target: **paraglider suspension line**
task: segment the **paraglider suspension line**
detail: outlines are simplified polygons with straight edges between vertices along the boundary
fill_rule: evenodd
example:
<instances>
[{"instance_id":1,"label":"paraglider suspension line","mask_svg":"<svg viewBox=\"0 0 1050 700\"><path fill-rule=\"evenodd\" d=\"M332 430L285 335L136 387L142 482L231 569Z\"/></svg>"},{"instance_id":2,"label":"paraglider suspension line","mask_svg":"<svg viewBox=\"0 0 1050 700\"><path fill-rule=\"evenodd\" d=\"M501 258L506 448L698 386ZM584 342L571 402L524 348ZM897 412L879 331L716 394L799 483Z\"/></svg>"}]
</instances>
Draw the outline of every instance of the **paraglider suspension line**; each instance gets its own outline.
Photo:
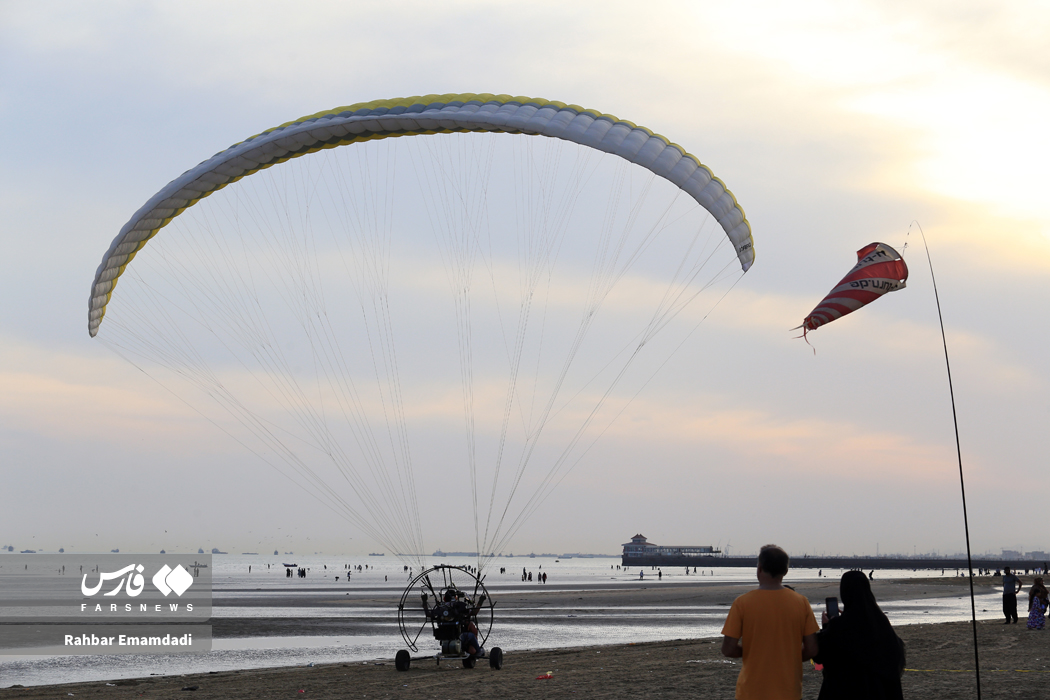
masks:
<instances>
[{"instance_id":1,"label":"paraglider suspension line","mask_svg":"<svg viewBox=\"0 0 1050 700\"><path fill-rule=\"evenodd\" d=\"M971 619L973 636L977 698L981 700L981 692L977 629L972 562L965 493L965 485L962 461L960 440L948 352L942 312L930 252L922 228L916 223L924 244L930 269L942 338L951 402L959 471L967 557L971 607Z\"/></svg>"}]
</instances>

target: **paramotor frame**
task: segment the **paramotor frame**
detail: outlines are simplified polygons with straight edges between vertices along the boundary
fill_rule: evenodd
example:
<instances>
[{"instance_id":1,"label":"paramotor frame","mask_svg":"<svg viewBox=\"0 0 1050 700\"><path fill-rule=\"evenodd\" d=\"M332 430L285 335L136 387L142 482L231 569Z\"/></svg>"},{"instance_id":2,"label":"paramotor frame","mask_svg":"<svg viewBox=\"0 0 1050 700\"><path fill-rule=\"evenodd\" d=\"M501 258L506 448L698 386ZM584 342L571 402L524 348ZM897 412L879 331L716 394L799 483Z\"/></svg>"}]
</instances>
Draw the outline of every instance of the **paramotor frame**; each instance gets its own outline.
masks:
<instances>
[{"instance_id":1,"label":"paramotor frame","mask_svg":"<svg viewBox=\"0 0 1050 700\"><path fill-rule=\"evenodd\" d=\"M476 575L465 567L441 564L425 570L413 578L404 591L398 605L398 623L401 634L408 647L414 652L418 651L419 636L429 627L432 631L437 629L439 615L429 614L423 600L434 601L436 607L452 598L471 610L470 619L478 627L478 643L484 647L493 626L495 604L484 584L485 575Z\"/></svg>"}]
</instances>

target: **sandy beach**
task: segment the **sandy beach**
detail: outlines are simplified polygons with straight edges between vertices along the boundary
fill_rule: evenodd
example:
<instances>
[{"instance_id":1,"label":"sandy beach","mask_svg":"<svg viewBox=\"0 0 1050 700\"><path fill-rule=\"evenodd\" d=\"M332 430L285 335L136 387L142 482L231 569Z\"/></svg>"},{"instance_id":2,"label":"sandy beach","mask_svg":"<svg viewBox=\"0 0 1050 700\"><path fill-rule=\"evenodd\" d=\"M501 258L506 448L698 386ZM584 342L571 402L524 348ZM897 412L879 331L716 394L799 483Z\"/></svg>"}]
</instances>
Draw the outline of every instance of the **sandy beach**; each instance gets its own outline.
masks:
<instances>
[{"instance_id":1,"label":"sandy beach","mask_svg":"<svg viewBox=\"0 0 1050 700\"><path fill-rule=\"evenodd\" d=\"M720 640L706 639L627 645L587 647L549 651L508 652L503 669L495 672L483 663L467 671L457 662L416 661L408 673L396 673L391 661L299 667L121 680L111 684L100 682L0 689L0 698L49 698L85 696L96 698L275 698L298 697L341 698L500 698L632 698L645 696L672 698L732 698L739 665L720 656ZM976 698L970 623L947 624L902 626L897 630L907 645L908 661L903 681L906 698ZM979 624L983 696L987 698L1043 697L1050 670L1050 633L1029 632L1025 627L988 622ZM822 677L807 662L804 674L804 698L816 698ZM550 671L552 679L537 680Z\"/></svg>"},{"instance_id":2,"label":"sandy beach","mask_svg":"<svg viewBox=\"0 0 1050 700\"><path fill-rule=\"evenodd\" d=\"M578 647L553 650L506 650L505 666L496 672L483 661L469 671L456 662L444 662L439 666L422 650L408 673L396 673L391 659L291 667L79 683L0 689L0 698L42 698L87 696L101 698L165 698L208 697L220 698L349 697L453 698L568 697L625 698L644 696L675 698L732 698L739 664L720 656L720 639L685 639L661 642ZM907 697L976 698L971 625L965 621L939 624L898 625L898 632L907 644L908 662L903 682ZM1050 673L1050 632L1036 632L987 620L978 623L984 698L1038 697ZM505 594L499 604L507 610L517 605L561 607L573 604L594 606L728 604L749 585L694 582L685 585L641 586L628 590L602 589ZM336 621L315 617L309 620L216 620L217 636L286 634L292 631L324 634ZM874 590L880 600L933 598L966 593L967 587L961 579L929 578L897 582L876 580ZM814 601L836 593L838 581L830 579L798 586L798 590ZM815 698L820 689L820 673L805 664L804 698ZM381 605L388 602L382 596L341 602L348 605ZM978 592L986 592L995 584L991 578L977 580ZM560 617L550 624L572 624ZM552 679L536 679L550 671Z\"/></svg>"}]
</instances>

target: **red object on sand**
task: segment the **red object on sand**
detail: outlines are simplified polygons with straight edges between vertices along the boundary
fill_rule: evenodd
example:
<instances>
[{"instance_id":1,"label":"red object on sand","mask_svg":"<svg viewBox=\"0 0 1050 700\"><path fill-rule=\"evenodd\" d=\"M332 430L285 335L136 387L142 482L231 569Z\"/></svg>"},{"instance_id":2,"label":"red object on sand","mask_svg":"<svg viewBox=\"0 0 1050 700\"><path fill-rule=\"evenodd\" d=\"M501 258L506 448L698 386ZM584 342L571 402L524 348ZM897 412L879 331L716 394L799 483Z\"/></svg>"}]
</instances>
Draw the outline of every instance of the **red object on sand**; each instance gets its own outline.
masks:
<instances>
[{"instance_id":1,"label":"red object on sand","mask_svg":"<svg viewBox=\"0 0 1050 700\"><path fill-rule=\"evenodd\" d=\"M552 679L553 677L552 673L548 673L537 677L536 680L543 680Z\"/></svg>"}]
</instances>

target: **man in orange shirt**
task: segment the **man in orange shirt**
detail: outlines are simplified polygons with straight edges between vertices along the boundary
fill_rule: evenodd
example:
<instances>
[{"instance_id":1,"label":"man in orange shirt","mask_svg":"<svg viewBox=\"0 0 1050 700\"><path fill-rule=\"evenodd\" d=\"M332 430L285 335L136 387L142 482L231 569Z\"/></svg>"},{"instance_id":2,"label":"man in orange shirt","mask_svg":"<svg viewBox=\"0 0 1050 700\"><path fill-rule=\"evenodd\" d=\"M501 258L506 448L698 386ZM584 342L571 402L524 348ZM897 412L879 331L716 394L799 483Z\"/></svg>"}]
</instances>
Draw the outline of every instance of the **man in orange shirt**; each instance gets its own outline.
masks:
<instances>
[{"instance_id":1,"label":"man in orange shirt","mask_svg":"<svg viewBox=\"0 0 1050 700\"><path fill-rule=\"evenodd\" d=\"M817 651L816 635L819 630L808 599L783 585L782 581L788 570L789 558L786 552L776 545L765 545L760 551L757 570L758 588L740 596L735 600L722 630L723 638L722 653L727 657L744 659L736 687L736 700L800 700L802 693L802 662L813 657Z\"/></svg>"}]
</instances>

